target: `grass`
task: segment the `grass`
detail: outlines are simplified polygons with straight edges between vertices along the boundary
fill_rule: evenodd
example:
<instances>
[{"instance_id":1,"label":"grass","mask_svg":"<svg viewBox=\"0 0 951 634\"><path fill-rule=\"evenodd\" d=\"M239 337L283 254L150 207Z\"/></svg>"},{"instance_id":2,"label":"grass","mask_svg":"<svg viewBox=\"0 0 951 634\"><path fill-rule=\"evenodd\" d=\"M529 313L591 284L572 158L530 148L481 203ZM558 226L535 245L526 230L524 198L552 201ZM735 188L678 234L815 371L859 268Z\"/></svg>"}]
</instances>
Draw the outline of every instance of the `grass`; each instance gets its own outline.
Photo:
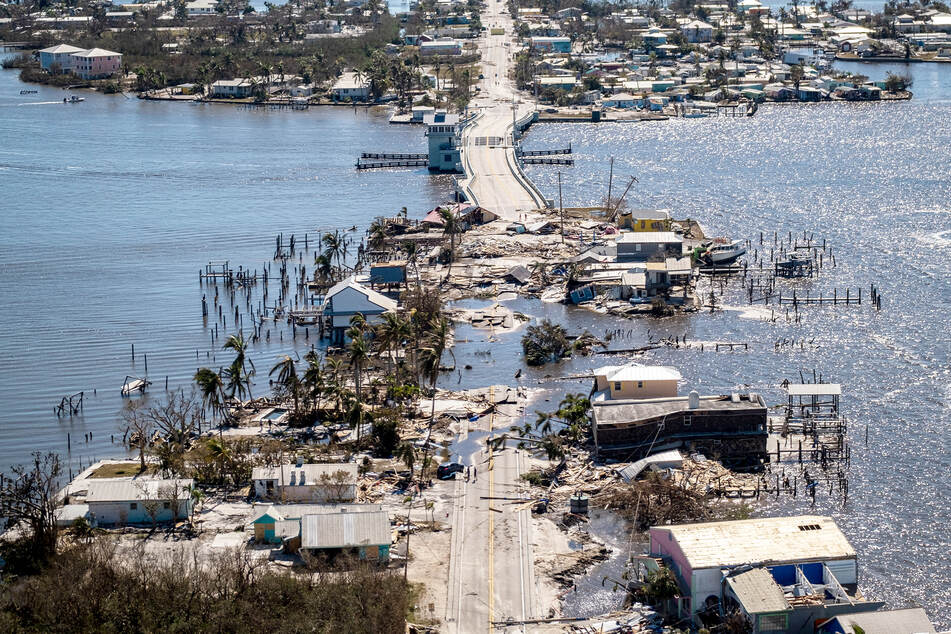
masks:
<instances>
[{"instance_id":1,"label":"grass","mask_svg":"<svg viewBox=\"0 0 951 634\"><path fill-rule=\"evenodd\" d=\"M107 478L130 477L141 474L139 462L124 462L122 463L111 463L105 464L96 469L89 477L92 478ZM156 473L155 466L147 466L146 473Z\"/></svg>"}]
</instances>

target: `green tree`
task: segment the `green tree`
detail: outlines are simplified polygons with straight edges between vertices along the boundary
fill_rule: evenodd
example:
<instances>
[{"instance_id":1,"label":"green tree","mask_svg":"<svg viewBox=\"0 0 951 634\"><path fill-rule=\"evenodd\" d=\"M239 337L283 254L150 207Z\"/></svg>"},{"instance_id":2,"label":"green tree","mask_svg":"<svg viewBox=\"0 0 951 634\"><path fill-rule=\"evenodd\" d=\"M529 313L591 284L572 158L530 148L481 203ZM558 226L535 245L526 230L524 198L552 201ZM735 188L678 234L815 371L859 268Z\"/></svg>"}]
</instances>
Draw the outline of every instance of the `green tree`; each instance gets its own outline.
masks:
<instances>
[{"instance_id":1,"label":"green tree","mask_svg":"<svg viewBox=\"0 0 951 634\"><path fill-rule=\"evenodd\" d=\"M297 372L295 362L289 355L285 355L270 369L269 376L273 376L277 372L277 381L278 385L291 394L294 405L294 414L300 413L300 379Z\"/></svg>"}]
</instances>

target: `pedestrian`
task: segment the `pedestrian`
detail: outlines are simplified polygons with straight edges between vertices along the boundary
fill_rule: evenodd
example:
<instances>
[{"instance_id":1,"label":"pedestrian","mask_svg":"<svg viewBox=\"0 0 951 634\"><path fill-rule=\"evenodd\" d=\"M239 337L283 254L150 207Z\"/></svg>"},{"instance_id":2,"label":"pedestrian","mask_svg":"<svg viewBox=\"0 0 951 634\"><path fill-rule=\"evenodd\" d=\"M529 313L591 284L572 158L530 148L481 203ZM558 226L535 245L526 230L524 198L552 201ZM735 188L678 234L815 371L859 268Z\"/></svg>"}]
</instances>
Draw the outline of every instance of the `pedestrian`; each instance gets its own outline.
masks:
<instances>
[{"instance_id":1,"label":"pedestrian","mask_svg":"<svg viewBox=\"0 0 951 634\"><path fill-rule=\"evenodd\" d=\"M477 468L475 467L473 467L473 473L474 481L477 481Z\"/></svg>"}]
</instances>

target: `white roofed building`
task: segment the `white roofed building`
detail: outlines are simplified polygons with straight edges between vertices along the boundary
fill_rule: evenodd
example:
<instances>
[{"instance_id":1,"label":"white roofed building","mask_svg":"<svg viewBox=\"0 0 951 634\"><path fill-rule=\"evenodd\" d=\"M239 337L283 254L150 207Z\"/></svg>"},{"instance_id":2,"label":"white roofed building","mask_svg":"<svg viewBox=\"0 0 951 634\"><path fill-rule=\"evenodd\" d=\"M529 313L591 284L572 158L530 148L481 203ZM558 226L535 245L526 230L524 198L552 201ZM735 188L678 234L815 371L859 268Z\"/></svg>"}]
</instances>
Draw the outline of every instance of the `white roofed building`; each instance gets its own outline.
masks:
<instances>
[{"instance_id":1,"label":"white roofed building","mask_svg":"<svg viewBox=\"0 0 951 634\"><path fill-rule=\"evenodd\" d=\"M122 54L99 48L75 52L71 56L73 60L71 69L74 74L84 79L101 79L110 77L118 73L121 67Z\"/></svg>"},{"instance_id":2,"label":"white roofed building","mask_svg":"<svg viewBox=\"0 0 951 634\"><path fill-rule=\"evenodd\" d=\"M161 523L185 519L191 514L192 506L191 489L194 483L192 479L104 479L102 480L90 480L86 496L86 503L92 523L104 526L120 526L124 525Z\"/></svg>"},{"instance_id":3,"label":"white roofed building","mask_svg":"<svg viewBox=\"0 0 951 634\"><path fill-rule=\"evenodd\" d=\"M304 464L300 463L271 467L256 467L252 473L252 484L255 495L258 499L292 502L327 503L350 502L356 499L357 465L352 463Z\"/></svg>"},{"instance_id":4,"label":"white roofed building","mask_svg":"<svg viewBox=\"0 0 951 634\"><path fill-rule=\"evenodd\" d=\"M65 43L39 50L39 59L42 68L50 73L67 72L72 70L73 59L72 54L85 50Z\"/></svg>"},{"instance_id":5,"label":"white roofed building","mask_svg":"<svg viewBox=\"0 0 951 634\"><path fill-rule=\"evenodd\" d=\"M338 343L342 345L344 337L344 331L349 328L351 318L358 314L362 315L368 323L373 324L380 322L383 313L396 311L398 305L397 301L357 282L354 275L332 286L328 291L323 306L323 314L331 319L331 338Z\"/></svg>"},{"instance_id":6,"label":"white roofed building","mask_svg":"<svg viewBox=\"0 0 951 634\"><path fill-rule=\"evenodd\" d=\"M681 379L681 374L676 368L665 366L654 366L633 363L622 366L605 366L594 371L595 381L594 390L596 398L607 399L642 399L672 397L677 396L678 383Z\"/></svg>"}]
</instances>

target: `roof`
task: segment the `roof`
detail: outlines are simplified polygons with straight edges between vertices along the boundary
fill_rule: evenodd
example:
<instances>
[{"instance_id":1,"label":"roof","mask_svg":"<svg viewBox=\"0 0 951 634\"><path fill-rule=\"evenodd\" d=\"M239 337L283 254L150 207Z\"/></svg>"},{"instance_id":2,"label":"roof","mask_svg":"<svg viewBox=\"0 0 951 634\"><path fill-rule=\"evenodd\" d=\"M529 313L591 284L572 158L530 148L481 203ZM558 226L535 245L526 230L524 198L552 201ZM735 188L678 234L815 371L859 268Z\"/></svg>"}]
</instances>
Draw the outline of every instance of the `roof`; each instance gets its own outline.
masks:
<instances>
[{"instance_id":1,"label":"roof","mask_svg":"<svg viewBox=\"0 0 951 634\"><path fill-rule=\"evenodd\" d=\"M61 54L66 53L70 54L87 50L66 44L60 44L54 46L39 50L40 53L57 54Z\"/></svg>"},{"instance_id":2,"label":"roof","mask_svg":"<svg viewBox=\"0 0 951 634\"><path fill-rule=\"evenodd\" d=\"M629 424L652 419L688 410L688 396L683 396L649 399L609 399L599 398L597 393L591 403L597 426ZM720 410L763 410L765 415L766 407L759 396L753 394L747 395L743 394L737 401L732 400L731 395L701 396L699 406L695 411L702 412Z\"/></svg>"},{"instance_id":3,"label":"roof","mask_svg":"<svg viewBox=\"0 0 951 634\"><path fill-rule=\"evenodd\" d=\"M856 552L830 516L806 516L783 517L652 527L650 532L665 531L671 534L693 570L747 564L777 564L781 563L855 558Z\"/></svg>"},{"instance_id":4,"label":"roof","mask_svg":"<svg viewBox=\"0 0 951 634\"><path fill-rule=\"evenodd\" d=\"M389 545L391 541L391 532L388 514L384 511L355 513L347 512L308 515L302 518L301 549L322 549L377 545Z\"/></svg>"},{"instance_id":5,"label":"roof","mask_svg":"<svg viewBox=\"0 0 951 634\"><path fill-rule=\"evenodd\" d=\"M679 450L675 449L670 449L645 457L618 470L618 474L625 483L635 480L641 472L650 467L656 466L661 469L671 467L680 467L683 463L683 457Z\"/></svg>"},{"instance_id":6,"label":"roof","mask_svg":"<svg viewBox=\"0 0 951 634\"><path fill-rule=\"evenodd\" d=\"M832 395L841 395L841 384L822 384L789 384L786 389L787 393L791 396L809 396Z\"/></svg>"},{"instance_id":7,"label":"roof","mask_svg":"<svg viewBox=\"0 0 951 634\"><path fill-rule=\"evenodd\" d=\"M169 499L173 488L177 486L178 500L190 498L189 490L195 482L191 479L125 479L121 480L105 479L103 480L89 480L86 498L86 503L107 502L120 502L151 499Z\"/></svg>"},{"instance_id":8,"label":"roof","mask_svg":"<svg viewBox=\"0 0 951 634\"><path fill-rule=\"evenodd\" d=\"M531 272L523 265L518 265L513 267L506 272L506 276L508 276L523 284L530 280L531 276Z\"/></svg>"},{"instance_id":9,"label":"roof","mask_svg":"<svg viewBox=\"0 0 951 634\"><path fill-rule=\"evenodd\" d=\"M445 220L440 212L438 208L429 212L424 218L422 222L436 225L441 226L445 226Z\"/></svg>"},{"instance_id":10,"label":"roof","mask_svg":"<svg viewBox=\"0 0 951 634\"><path fill-rule=\"evenodd\" d=\"M726 578L727 583L741 604L746 613L752 615L757 614L782 612L792 610L791 606L785 598L783 591L777 584L770 572L763 568L754 568Z\"/></svg>"},{"instance_id":11,"label":"roof","mask_svg":"<svg viewBox=\"0 0 951 634\"><path fill-rule=\"evenodd\" d=\"M322 463L320 464L304 464L299 466L292 464L270 467L255 467L252 472L252 480L282 480L284 485L293 486L313 485L320 484L322 479L332 477L339 472L346 473L346 479L340 484L349 483L356 483L358 468L356 463ZM281 472L283 468L283 479Z\"/></svg>"},{"instance_id":12,"label":"roof","mask_svg":"<svg viewBox=\"0 0 951 634\"><path fill-rule=\"evenodd\" d=\"M617 239L617 244L654 243L682 243L682 237L673 232L631 232L621 234Z\"/></svg>"},{"instance_id":13,"label":"roof","mask_svg":"<svg viewBox=\"0 0 951 634\"><path fill-rule=\"evenodd\" d=\"M670 218L669 210L665 209L636 209L634 210L626 211L620 214L622 216L626 216L628 215L635 219L665 220Z\"/></svg>"},{"instance_id":14,"label":"roof","mask_svg":"<svg viewBox=\"0 0 951 634\"><path fill-rule=\"evenodd\" d=\"M934 634L936 631L923 608L909 608L903 609L873 612L862 612L837 616L833 620L838 622L845 634L858 634L857 626L866 634Z\"/></svg>"},{"instance_id":15,"label":"roof","mask_svg":"<svg viewBox=\"0 0 951 634\"><path fill-rule=\"evenodd\" d=\"M332 87L333 90L351 90L368 88L369 84L364 78L358 78L357 73L351 72L345 72L336 80Z\"/></svg>"},{"instance_id":16,"label":"roof","mask_svg":"<svg viewBox=\"0 0 951 634\"><path fill-rule=\"evenodd\" d=\"M680 372L675 367L645 365L637 363L633 363L623 366L605 366L594 371L595 376L603 376L609 381L655 381L662 380L667 381L672 380L679 381L682 377Z\"/></svg>"},{"instance_id":17,"label":"roof","mask_svg":"<svg viewBox=\"0 0 951 634\"><path fill-rule=\"evenodd\" d=\"M90 58L97 57L110 57L119 56L123 55L120 53L99 48L94 48L87 50L81 50L72 54L76 56Z\"/></svg>"},{"instance_id":18,"label":"roof","mask_svg":"<svg viewBox=\"0 0 951 634\"><path fill-rule=\"evenodd\" d=\"M370 512L382 510L382 505L375 504L267 504L256 503L253 507L251 523L255 523L266 515L277 521L298 520L304 516L323 513L350 512Z\"/></svg>"},{"instance_id":19,"label":"roof","mask_svg":"<svg viewBox=\"0 0 951 634\"><path fill-rule=\"evenodd\" d=\"M339 282L328 290L326 297L327 301L331 300L335 296L347 288L351 288L365 295L370 302L386 310L396 310L398 304L397 301L389 298L376 291L357 283L354 275Z\"/></svg>"}]
</instances>

